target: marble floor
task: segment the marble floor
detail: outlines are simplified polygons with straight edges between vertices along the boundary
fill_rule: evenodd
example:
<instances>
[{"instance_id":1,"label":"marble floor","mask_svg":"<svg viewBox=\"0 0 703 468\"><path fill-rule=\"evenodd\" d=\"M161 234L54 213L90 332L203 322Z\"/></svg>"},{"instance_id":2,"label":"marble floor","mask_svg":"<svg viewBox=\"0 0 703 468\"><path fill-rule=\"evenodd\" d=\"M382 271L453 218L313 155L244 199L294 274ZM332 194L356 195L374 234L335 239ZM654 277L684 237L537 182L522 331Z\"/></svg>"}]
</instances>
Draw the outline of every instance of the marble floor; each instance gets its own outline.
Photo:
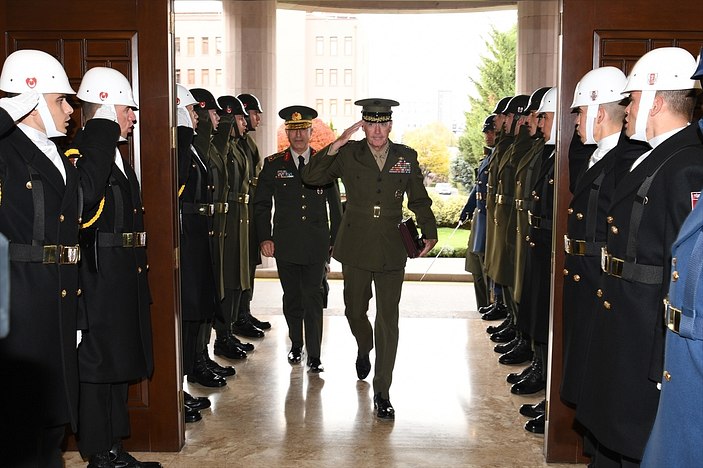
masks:
<instances>
[{"instance_id":1,"label":"marble floor","mask_svg":"<svg viewBox=\"0 0 703 468\"><path fill-rule=\"evenodd\" d=\"M471 286L465 283L405 282L401 305L400 342L390 397L396 411L395 422L378 420L373 413L371 380L374 372L364 381L357 381L354 366L356 346L343 314L342 281L332 281L329 306L325 313L322 361L326 371L318 375L307 373L303 365L292 366L285 360L289 345L286 325L280 309L281 291L277 279L257 279L252 310L258 318L271 321L273 326L263 339L251 340L257 348L244 363L234 362L238 374L221 389L213 390L195 385L185 386L192 395L211 397L213 408L203 411L203 421L186 425L186 444L179 453L135 453L141 460L158 460L168 468L253 467L511 467L565 467L574 465L545 464L543 452L544 438L523 430L525 419L516 411L521 404L537 402L543 398L543 392L529 397L511 395L504 375L523 368L499 365L485 330L487 324L477 314ZM86 466L74 451L65 456L67 468Z\"/></svg>"}]
</instances>

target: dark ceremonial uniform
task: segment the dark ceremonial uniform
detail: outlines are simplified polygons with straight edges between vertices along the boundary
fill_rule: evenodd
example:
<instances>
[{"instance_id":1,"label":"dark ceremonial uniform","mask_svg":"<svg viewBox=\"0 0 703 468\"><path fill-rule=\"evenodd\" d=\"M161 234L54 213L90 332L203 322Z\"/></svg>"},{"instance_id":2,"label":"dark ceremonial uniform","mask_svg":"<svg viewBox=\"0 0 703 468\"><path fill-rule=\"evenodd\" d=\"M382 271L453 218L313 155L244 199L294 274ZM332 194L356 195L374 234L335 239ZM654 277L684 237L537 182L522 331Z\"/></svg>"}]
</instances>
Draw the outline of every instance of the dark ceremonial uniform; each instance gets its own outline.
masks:
<instances>
[{"instance_id":1,"label":"dark ceremonial uniform","mask_svg":"<svg viewBox=\"0 0 703 468\"><path fill-rule=\"evenodd\" d=\"M604 271L600 289L596 292L598 307L594 310L593 329L576 416L602 446L623 456L641 460L646 441L653 424L659 397L657 386L662 374L664 328L662 319L664 298L668 287L668 266L671 260L670 249L684 220L692 210L692 200L703 185L703 148L695 125L690 125L662 142L637 166L622 179L615 190L607 217L608 226L607 251L601 260Z\"/></svg>"},{"instance_id":2,"label":"dark ceremonial uniform","mask_svg":"<svg viewBox=\"0 0 703 468\"><path fill-rule=\"evenodd\" d=\"M330 183L323 186L312 186L303 184L299 170L292 158L291 149L267 157L259 177L254 205L256 236L260 242L270 240L274 241L276 263L283 291L283 310L288 326L292 346L301 348L305 342L308 358L319 358L322 335L323 295L322 284L330 249L334 244L341 217L341 202L336 183ZM271 215L274 202L275 208L272 228ZM315 153L311 148L311 157Z\"/></svg>"},{"instance_id":3,"label":"dark ceremonial uniform","mask_svg":"<svg viewBox=\"0 0 703 468\"><path fill-rule=\"evenodd\" d=\"M567 211L567 232L563 240L565 252L563 296L563 324L564 348L563 373L560 394L565 401L576 404L578 399L594 309L597 305L595 301L595 292L599 287L601 276L600 253L607 236L606 216L617 182L615 166L626 164L630 167L635 159L650 147L646 144L630 140L621 133L617 145L611 149L597 162L590 169L586 160L584 169L578 177L574 189L573 197Z\"/></svg>"},{"instance_id":4,"label":"dark ceremonial uniform","mask_svg":"<svg viewBox=\"0 0 703 468\"><path fill-rule=\"evenodd\" d=\"M339 154L327 155L328 147L315 154L303 171L303 182L314 185L325 185L341 177L346 190L347 200L341 226L337 235L333 255L344 266L346 315L358 345L360 354L368 353L374 346L374 333L366 315L371 295L371 281L376 283L377 312L375 333L376 341L376 359L374 382L374 393L381 393L382 398L388 398L397 349L399 304L407 255L398 230L398 225L402 218L402 200L407 193L408 208L416 214L418 224L426 238L437 239L436 221L431 209L431 201L426 191L415 151L407 146L388 142L388 153L384 168L380 170L365 139L358 141L350 141L339 149Z\"/></svg>"},{"instance_id":5,"label":"dark ceremonial uniform","mask_svg":"<svg viewBox=\"0 0 703 468\"><path fill-rule=\"evenodd\" d=\"M146 237L143 220L143 209L137 177L129 163L123 162L124 173L114 161L101 199L84 210L81 237L82 258L79 269L83 294L79 297L89 323L78 349L79 375L81 383L79 442L81 452L88 455L109 450L115 440L129 436L130 432L127 398L128 383L149 377L153 370L152 335L150 312L151 298L147 278ZM105 119L92 119L77 134L71 145L82 154L77 163L79 169L90 159L115 157L120 128L118 124ZM110 427L105 427L105 411L112 413Z\"/></svg>"}]
</instances>

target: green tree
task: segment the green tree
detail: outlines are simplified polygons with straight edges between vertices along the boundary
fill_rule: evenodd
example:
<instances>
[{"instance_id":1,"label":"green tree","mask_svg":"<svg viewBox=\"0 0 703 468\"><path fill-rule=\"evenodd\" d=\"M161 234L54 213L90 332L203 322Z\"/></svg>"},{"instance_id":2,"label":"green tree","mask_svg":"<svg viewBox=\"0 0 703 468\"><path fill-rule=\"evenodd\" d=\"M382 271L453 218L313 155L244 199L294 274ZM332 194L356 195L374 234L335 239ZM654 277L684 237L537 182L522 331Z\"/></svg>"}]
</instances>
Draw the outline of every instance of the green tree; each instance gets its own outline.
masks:
<instances>
[{"instance_id":1,"label":"green tree","mask_svg":"<svg viewBox=\"0 0 703 468\"><path fill-rule=\"evenodd\" d=\"M486 43L488 54L481 57L481 63L478 68L478 79L469 78L476 88L479 97L469 96L470 111L466 113L466 128L464 133L459 139L459 155L452 165L452 176L456 182L462 183L466 188L473 183L473 170L466 171L466 167L476 168L483 155L484 138L482 128L484 120L493 110L500 99L506 96L513 95L515 91L515 75L517 32L517 25L506 31L499 31L493 28Z\"/></svg>"},{"instance_id":2,"label":"green tree","mask_svg":"<svg viewBox=\"0 0 703 468\"><path fill-rule=\"evenodd\" d=\"M425 126L405 132L402 139L403 143L411 147L417 151L418 155L418 159L426 184L430 182L441 182L448 181L449 177L449 161L450 157L449 148L453 143L453 133L440 122L435 122Z\"/></svg>"}]
</instances>

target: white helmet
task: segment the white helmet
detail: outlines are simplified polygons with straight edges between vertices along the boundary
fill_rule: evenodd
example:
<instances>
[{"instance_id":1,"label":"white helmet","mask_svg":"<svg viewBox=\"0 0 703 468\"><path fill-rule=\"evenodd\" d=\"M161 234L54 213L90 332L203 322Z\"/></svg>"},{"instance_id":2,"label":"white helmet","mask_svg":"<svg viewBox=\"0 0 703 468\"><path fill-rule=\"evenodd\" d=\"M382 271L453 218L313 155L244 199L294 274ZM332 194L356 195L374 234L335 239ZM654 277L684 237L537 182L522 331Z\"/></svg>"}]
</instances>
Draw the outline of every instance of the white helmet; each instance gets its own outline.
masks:
<instances>
[{"instance_id":1,"label":"white helmet","mask_svg":"<svg viewBox=\"0 0 703 468\"><path fill-rule=\"evenodd\" d=\"M628 93L633 91L662 90L671 90L700 89L702 85L696 80L690 79L696 70L696 60L693 55L684 49L676 47L664 47L649 51L639 59L632 69L623 93Z\"/></svg>"},{"instance_id":2,"label":"white helmet","mask_svg":"<svg viewBox=\"0 0 703 468\"><path fill-rule=\"evenodd\" d=\"M180 84L176 84L177 90L176 104L178 108L185 108L189 105L193 104L197 104L200 102L195 99L187 88Z\"/></svg>"},{"instance_id":3,"label":"white helmet","mask_svg":"<svg viewBox=\"0 0 703 468\"><path fill-rule=\"evenodd\" d=\"M60 62L48 53L37 50L26 49L16 51L9 55L5 61L0 76L0 90L10 93L23 93L31 90L41 93L51 93L76 94L70 84L65 71Z\"/></svg>"},{"instance_id":4,"label":"white helmet","mask_svg":"<svg viewBox=\"0 0 703 468\"><path fill-rule=\"evenodd\" d=\"M539 107L536 112L538 113L549 112L556 112L557 108L557 87L552 87L547 91L543 97Z\"/></svg>"},{"instance_id":5,"label":"white helmet","mask_svg":"<svg viewBox=\"0 0 703 468\"><path fill-rule=\"evenodd\" d=\"M571 108L587 106L586 119L586 139L585 144L596 144L594 136L594 126L598 110L600 104L618 102L622 100L622 90L624 89L627 79L624 73L616 67L607 66L588 71L577 85L574 94L574 98Z\"/></svg>"},{"instance_id":6,"label":"white helmet","mask_svg":"<svg viewBox=\"0 0 703 468\"><path fill-rule=\"evenodd\" d=\"M122 73L114 69L105 67L94 67L86 72L81 82L77 95L78 98L84 101L97 104L118 105L124 105L129 107L136 108L137 104L134 100L130 83Z\"/></svg>"}]
</instances>

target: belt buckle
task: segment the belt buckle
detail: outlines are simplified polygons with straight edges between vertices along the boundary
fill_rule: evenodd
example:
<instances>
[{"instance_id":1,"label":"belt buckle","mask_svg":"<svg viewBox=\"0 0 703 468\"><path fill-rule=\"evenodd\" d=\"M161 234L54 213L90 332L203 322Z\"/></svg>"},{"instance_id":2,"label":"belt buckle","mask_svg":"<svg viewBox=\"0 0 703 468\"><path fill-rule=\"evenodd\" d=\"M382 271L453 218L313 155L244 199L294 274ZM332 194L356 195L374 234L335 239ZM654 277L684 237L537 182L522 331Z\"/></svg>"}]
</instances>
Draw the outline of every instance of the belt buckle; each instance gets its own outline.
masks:
<instances>
[{"instance_id":1,"label":"belt buckle","mask_svg":"<svg viewBox=\"0 0 703 468\"><path fill-rule=\"evenodd\" d=\"M607 253L607 249L604 245L602 248L601 246L601 268L603 272L608 273L609 261L609 254Z\"/></svg>"},{"instance_id":2,"label":"belt buckle","mask_svg":"<svg viewBox=\"0 0 703 468\"><path fill-rule=\"evenodd\" d=\"M478 201L482 201L483 199L483 194L480 192L476 192L476 200Z\"/></svg>"},{"instance_id":3,"label":"belt buckle","mask_svg":"<svg viewBox=\"0 0 703 468\"><path fill-rule=\"evenodd\" d=\"M501 194L496 194L496 202L494 202L498 205L500 205L504 203L504 196Z\"/></svg>"},{"instance_id":4,"label":"belt buckle","mask_svg":"<svg viewBox=\"0 0 703 468\"><path fill-rule=\"evenodd\" d=\"M229 203L227 202L225 202L221 205L223 205L223 213L228 213L229 209Z\"/></svg>"},{"instance_id":5,"label":"belt buckle","mask_svg":"<svg viewBox=\"0 0 703 468\"><path fill-rule=\"evenodd\" d=\"M129 232L127 233L122 233L122 247L133 247L135 244L135 233Z\"/></svg>"},{"instance_id":6,"label":"belt buckle","mask_svg":"<svg viewBox=\"0 0 703 468\"><path fill-rule=\"evenodd\" d=\"M79 255L80 253L78 245L67 246L61 245L45 245L43 253L43 264L77 264L79 260Z\"/></svg>"},{"instance_id":7,"label":"belt buckle","mask_svg":"<svg viewBox=\"0 0 703 468\"><path fill-rule=\"evenodd\" d=\"M609 266L609 271L610 269L609 275L617 277L622 277L622 272L624 264L624 261L610 255Z\"/></svg>"},{"instance_id":8,"label":"belt buckle","mask_svg":"<svg viewBox=\"0 0 703 468\"><path fill-rule=\"evenodd\" d=\"M665 307L665 322L668 328L672 331L678 334L680 330L680 326L682 311L672 306L667 297L663 300Z\"/></svg>"},{"instance_id":9,"label":"belt buckle","mask_svg":"<svg viewBox=\"0 0 703 468\"><path fill-rule=\"evenodd\" d=\"M249 194L247 193L245 194L240 194L238 198L238 201L244 204L248 204L249 202Z\"/></svg>"},{"instance_id":10,"label":"belt buckle","mask_svg":"<svg viewBox=\"0 0 703 468\"><path fill-rule=\"evenodd\" d=\"M524 200L520 199L516 199L515 202L516 211L517 210L522 211L524 207Z\"/></svg>"},{"instance_id":11,"label":"belt buckle","mask_svg":"<svg viewBox=\"0 0 703 468\"><path fill-rule=\"evenodd\" d=\"M256 187L258 183L258 177L254 177L249 180L250 185ZM248 197L248 194L247 195Z\"/></svg>"},{"instance_id":12,"label":"belt buckle","mask_svg":"<svg viewBox=\"0 0 703 468\"><path fill-rule=\"evenodd\" d=\"M374 205L373 210L373 217L375 218L379 218L380 216L381 209L380 205Z\"/></svg>"},{"instance_id":13,"label":"belt buckle","mask_svg":"<svg viewBox=\"0 0 703 468\"><path fill-rule=\"evenodd\" d=\"M564 234L564 249L566 253L571 254L571 241L566 234L565 236Z\"/></svg>"},{"instance_id":14,"label":"belt buckle","mask_svg":"<svg viewBox=\"0 0 703 468\"><path fill-rule=\"evenodd\" d=\"M146 240L147 236L146 232L135 232L134 234L133 232L134 238L134 247L145 247L146 245Z\"/></svg>"},{"instance_id":15,"label":"belt buckle","mask_svg":"<svg viewBox=\"0 0 703 468\"><path fill-rule=\"evenodd\" d=\"M214 204L206 204L205 207L206 205L207 216L213 216L215 212L215 208Z\"/></svg>"}]
</instances>

